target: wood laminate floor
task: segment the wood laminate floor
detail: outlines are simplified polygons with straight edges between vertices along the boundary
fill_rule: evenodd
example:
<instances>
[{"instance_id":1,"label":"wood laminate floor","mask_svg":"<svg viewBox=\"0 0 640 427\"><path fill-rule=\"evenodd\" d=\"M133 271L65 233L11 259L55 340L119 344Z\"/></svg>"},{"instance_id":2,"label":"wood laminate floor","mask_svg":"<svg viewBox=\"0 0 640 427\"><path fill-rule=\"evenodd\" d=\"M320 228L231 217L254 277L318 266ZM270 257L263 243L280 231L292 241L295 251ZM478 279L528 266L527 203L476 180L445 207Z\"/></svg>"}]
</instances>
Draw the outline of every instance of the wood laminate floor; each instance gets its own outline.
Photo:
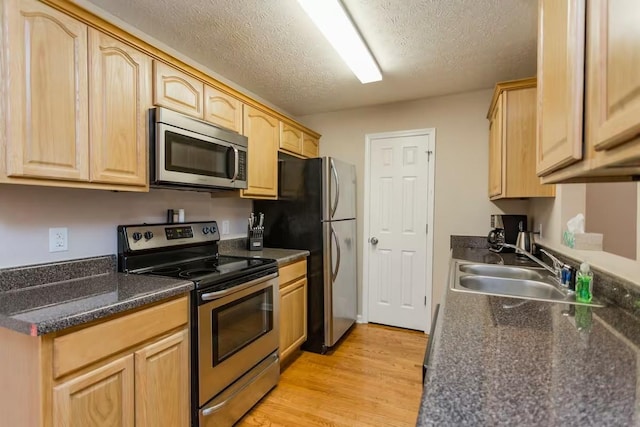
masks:
<instances>
[{"instance_id":1,"label":"wood laminate floor","mask_svg":"<svg viewBox=\"0 0 640 427\"><path fill-rule=\"evenodd\" d=\"M424 333L370 324L357 324L331 355L320 355L302 351L282 373L278 386L260 401L237 425L245 427L256 426L285 426L290 427L305 426L415 426L422 390L422 362L428 338Z\"/></svg>"}]
</instances>

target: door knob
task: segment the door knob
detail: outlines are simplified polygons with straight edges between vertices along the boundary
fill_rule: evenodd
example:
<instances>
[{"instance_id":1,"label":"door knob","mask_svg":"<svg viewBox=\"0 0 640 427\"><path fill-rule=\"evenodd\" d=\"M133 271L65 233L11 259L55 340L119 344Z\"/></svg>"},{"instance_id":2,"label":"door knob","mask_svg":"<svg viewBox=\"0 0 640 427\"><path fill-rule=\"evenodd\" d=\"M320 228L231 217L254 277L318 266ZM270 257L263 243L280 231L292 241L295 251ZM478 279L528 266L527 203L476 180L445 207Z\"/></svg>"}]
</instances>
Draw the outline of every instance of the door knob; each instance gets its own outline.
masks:
<instances>
[{"instance_id":1,"label":"door knob","mask_svg":"<svg viewBox=\"0 0 640 427\"><path fill-rule=\"evenodd\" d=\"M371 237L373 238L370 238L370 243L373 245L377 245L378 241L379 240L375 237Z\"/></svg>"}]
</instances>

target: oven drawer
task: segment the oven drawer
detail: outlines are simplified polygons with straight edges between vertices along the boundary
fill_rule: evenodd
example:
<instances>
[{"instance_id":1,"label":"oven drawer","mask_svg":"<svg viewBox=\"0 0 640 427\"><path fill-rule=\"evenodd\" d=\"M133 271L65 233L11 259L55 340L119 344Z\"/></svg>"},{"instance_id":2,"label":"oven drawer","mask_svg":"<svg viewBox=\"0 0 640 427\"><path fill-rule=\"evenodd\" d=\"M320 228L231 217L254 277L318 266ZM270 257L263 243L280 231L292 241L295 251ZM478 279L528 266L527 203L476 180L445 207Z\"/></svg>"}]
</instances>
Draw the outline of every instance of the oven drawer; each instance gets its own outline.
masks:
<instances>
[{"instance_id":1,"label":"oven drawer","mask_svg":"<svg viewBox=\"0 0 640 427\"><path fill-rule=\"evenodd\" d=\"M199 411L199 427L222 427L231 426L238 420L268 392L278 383L280 373L278 355L273 353L221 393Z\"/></svg>"},{"instance_id":2,"label":"oven drawer","mask_svg":"<svg viewBox=\"0 0 640 427\"><path fill-rule=\"evenodd\" d=\"M54 379L59 377L82 367L131 347L187 323L189 314L188 297L182 297L174 300L94 325L72 333L55 337L53 341L53 367Z\"/></svg>"}]
</instances>

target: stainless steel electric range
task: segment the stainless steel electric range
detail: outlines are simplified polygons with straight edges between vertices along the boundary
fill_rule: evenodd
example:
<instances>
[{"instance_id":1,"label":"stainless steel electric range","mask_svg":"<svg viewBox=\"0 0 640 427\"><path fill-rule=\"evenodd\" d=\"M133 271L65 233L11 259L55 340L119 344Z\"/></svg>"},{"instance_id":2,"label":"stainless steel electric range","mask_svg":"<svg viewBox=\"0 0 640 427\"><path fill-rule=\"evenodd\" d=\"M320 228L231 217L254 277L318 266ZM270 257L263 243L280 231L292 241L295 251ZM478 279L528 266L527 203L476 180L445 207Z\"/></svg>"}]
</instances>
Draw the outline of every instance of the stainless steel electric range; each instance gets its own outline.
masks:
<instances>
[{"instance_id":1,"label":"stainless steel electric range","mask_svg":"<svg viewBox=\"0 0 640 427\"><path fill-rule=\"evenodd\" d=\"M176 224L126 225L118 226L118 269L122 272L164 276L192 280L195 285L191 300L192 425L202 427L231 425L239 419L279 381L278 344L279 340L278 321L279 317L278 270L276 261L270 259L220 256L218 249L220 235L215 221Z\"/></svg>"}]
</instances>

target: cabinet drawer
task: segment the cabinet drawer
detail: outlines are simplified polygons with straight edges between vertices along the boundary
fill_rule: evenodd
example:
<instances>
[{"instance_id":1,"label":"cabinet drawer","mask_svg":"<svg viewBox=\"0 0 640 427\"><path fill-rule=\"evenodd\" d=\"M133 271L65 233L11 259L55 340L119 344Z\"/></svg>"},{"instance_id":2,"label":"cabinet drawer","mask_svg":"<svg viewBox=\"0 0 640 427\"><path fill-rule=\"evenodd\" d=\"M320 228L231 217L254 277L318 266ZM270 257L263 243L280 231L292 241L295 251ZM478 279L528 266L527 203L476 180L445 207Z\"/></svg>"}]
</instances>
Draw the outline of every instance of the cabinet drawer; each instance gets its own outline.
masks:
<instances>
[{"instance_id":1,"label":"cabinet drawer","mask_svg":"<svg viewBox=\"0 0 640 427\"><path fill-rule=\"evenodd\" d=\"M55 337L53 341L53 373L55 378L114 354L182 325L188 323L188 297L185 296L153 307L111 320L65 335Z\"/></svg>"},{"instance_id":2,"label":"cabinet drawer","mask_svg":"<svg viewBox=\"0 0 640 427\"><path fill-rule=\"evenodd\" d=\"M306 259L304 260L289 264L279 268L279 282L281 288L288 283L298 278L306 275L307 269L307 263Z\"/></svg>"}]
</instances>

